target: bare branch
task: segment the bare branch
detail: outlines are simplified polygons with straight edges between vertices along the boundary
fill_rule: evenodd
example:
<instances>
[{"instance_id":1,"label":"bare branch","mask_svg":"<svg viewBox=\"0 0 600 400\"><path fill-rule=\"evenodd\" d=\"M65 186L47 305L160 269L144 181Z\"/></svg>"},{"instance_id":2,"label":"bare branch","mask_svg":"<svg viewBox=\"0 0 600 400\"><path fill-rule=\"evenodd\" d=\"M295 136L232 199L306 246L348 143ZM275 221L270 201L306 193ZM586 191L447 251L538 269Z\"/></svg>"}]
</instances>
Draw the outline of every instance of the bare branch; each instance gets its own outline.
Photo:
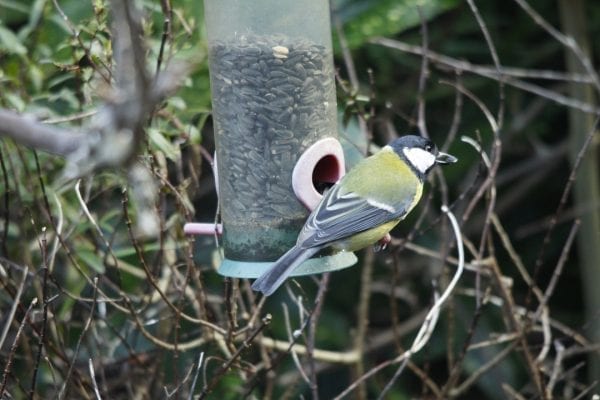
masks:
<instances>
[{"instance_id":1,"label":"bare branch","mask_svg":"<svg viewBox=\"0 0 600 400\"><path fill-rule=\"evenodd\" d=\"M418 55L426 56L434 62L451 67L454 69L474 73L484 77L496 80L500 79L499 71L504 77L504 83L509 85L545 98L556 103L590 113L596 114L600 114L600 109L592 104L586 103L564 95L556 91L514 78L513 76L521 76L541 79L564 80L579 82L580 81L586 81L593 78L586 78L579 75L572 75L551 71L543 71L514 69L507 69L505 66L499 69L487 67L478 66L466 61L459 60L430 51L432 50L424 51L421 47L412 45L396 40L381 38L377 38L370 41L373 43Z\"/></svg>"},{"instance_id":2,"label":"bare branch","mask_svg":"<svg viewBox=\"0 0 600 400\"><path fill-rule=\"evenodd\" d=\"M5 366L3 374L2 381L0 384L0 398L3 398L8 380L8 376L11 370L14 358L19 341L21 335L26 322L32 309L38 302L37 298L34 298L30 303L15 335Z\"/></svg>"},{"instance_id":3,"label":"bare branch","mask_svg":"<svg viewBox=\"0 0 600 400\"><path fill-rule=\"evenodd\" d=\"M590 59L573 38L565 35L555 28L549 23L524 0L514 0L532 19L555 39L564 46L572 51L580 61L593 85L594 85L597 91L600 91L600 78L596 72L596 68L592 64Z\"/></svg>"},{"instance_id":4,"label":"bare branch","mask_svg":"<svg viewBox=\"0 0 600 400\"><path fill-rule=\"evenodd\" d=\"M63 129L46 125L37 121L30 117L20 115L14 112L0 108L0 136L6 136L18 143L32 148L62 156L67 156L82 145L85 139L84 135L73 133Z\"/></svg>"},{"instance_id":5,"label":"bare branch","mask_svg":"<svg viewBox=\"0 0 600 400\"><path fill-rule=\"evenodd\" d=\"M27 267L24 267L22 273L22 277L16 294L12 301L12 306L5 323L0 336L0 349L2 348L7 335L10 328L17 308L20 304L20 301L27 278L29 270Z\"/></svg>"}]
</instances>

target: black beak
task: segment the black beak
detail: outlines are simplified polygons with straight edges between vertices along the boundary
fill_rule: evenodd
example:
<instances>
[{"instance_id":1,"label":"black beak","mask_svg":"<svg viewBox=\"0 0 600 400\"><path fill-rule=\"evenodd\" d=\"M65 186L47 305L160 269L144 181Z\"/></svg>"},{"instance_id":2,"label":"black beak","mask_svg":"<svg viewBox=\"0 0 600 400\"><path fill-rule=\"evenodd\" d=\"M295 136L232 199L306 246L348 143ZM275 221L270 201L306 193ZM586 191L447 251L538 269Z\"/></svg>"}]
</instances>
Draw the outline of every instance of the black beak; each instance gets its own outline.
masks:
<instances>
[{"instance_id":1,"label":"black beak","mask_svg":"<svg viewBox=\"0 0 600 400\"><path fill-rule=\"evenodd\" d=\"M441 152L438 152L436 158L436 163L441 164L449 164L457 162L458 160L457 158L449 154Z\"/></svg>"}]
</instances>

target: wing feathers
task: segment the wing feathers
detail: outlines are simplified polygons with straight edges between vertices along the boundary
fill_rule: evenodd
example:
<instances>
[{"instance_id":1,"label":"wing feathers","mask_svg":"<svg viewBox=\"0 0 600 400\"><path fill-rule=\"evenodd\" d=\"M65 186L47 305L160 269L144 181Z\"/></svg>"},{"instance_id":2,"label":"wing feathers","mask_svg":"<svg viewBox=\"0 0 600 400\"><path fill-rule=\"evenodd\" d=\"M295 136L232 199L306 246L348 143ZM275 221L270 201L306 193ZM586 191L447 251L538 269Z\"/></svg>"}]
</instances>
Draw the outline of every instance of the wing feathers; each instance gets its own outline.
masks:
<instances>
[{"instance_id":1,"label":"wing feathers","mask_svg":"<svg viewBox=\"0 0 600 400\"><path fill-rule=\"evenodd\" d=\"M371 198L365 198L358 196L355 192L340 193L340 187L336 186L326 194L325 198L309 217L298 239L298 245L304 247L321 246L353 235L372 228L387 222L404 216L413 199L407 199L404 203L393 206Z\"/></svg>"}]
</instances>

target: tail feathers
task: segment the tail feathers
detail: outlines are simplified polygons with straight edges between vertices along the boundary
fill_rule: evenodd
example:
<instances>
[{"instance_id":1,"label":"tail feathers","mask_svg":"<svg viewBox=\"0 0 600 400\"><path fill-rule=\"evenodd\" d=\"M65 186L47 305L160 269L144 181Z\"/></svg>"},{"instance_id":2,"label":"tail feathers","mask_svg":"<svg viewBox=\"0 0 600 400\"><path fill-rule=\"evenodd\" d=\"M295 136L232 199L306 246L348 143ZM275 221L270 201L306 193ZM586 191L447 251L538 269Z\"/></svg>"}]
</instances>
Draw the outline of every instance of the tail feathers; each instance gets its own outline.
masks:
<instances>
[{"instance_id":1,"label":"tail feathers","mask_svg":"<svg viewBox=\"0 0 600 400\"><path fill-rule=\"evenodd\" d=\"M277 260L273 266L259 277L252 285L253 290L262 292L266 296L271 295L276 289L280 287L293 271L304 261L312 256L319 251L319 248L302 248L295 246Z\"/></svg>"}]
</instances>

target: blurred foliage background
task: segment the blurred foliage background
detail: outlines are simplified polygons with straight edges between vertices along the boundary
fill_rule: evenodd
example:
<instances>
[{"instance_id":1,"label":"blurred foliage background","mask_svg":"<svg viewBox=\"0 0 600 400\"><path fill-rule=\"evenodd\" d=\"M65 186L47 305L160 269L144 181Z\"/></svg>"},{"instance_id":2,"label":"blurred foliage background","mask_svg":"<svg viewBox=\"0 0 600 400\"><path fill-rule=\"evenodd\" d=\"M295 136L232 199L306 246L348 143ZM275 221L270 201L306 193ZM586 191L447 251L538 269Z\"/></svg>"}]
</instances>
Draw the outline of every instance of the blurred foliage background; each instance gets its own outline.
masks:
<instances>
[{"instance_id":1,"label":"blurred foliage background","mask_svg":"<svg viewBox=\"0 0 600 400\"><path fill-rule=\"evenodd\" d=\"M383 145L397 135L422 130L424 121L430 138L460 159L459 163L433 175L419 208L392 233L395 239L385 252L361 252L359 264L324 278L300 278L266 300L251 293L248 281L225 279L215 272L214 238L184 236L185 222L215 220L217 201L210 162L214 151L206 41L201 0L139 0L142 11L148 71L156 72L164 45L163 62L192 61L195 67L180 89L153 112L138 161L152 172L159 194L154 208L161 221L157 238L139 238L134 231L137 210L127 197L133 189L118 168L102 170L79 181L78 192L59 179L65 162L59 157L29 149L10 140L0 140L0 241L0 398L276 398L335 398L366 372L374 373L345 397L376 399L391 380L385 399L444 398L479 399L588 398L598 392L600 327L600 231L596 119L599 88L597 75L600 27L600 3L593 1L470 1L336 0L331 5L338 84L339 132L347 140L350 163L367 150L367 144ZM80 129L110 93L110 83L101 77L113 68L108 2L103 0L0 0L0 106L58 126ZM425 349L411 358L408 369L396 378L397 364L386 364L409 346L433 297L432 281L443 287L456 267L440 260L455 254L453 235L438 208L447 202L461 221L462 235L471 243L466 260L483 272L466 272ZM499 167L491 176L477 150L459 139L464 135L473 138ZM289 353L289 331L299 329L297 355ZM548 296L543 318L535 314L540 302L536 289ZM496 133L482 111L482 103L501 126ZM325 297L315 305L315 295L329 280ZM268 326L260 322L267 312L273 316ZM491 185L478 197L478 191L485 183ZM493 48L500 62L494 66Z\"/></svg>"}]
</instances>

